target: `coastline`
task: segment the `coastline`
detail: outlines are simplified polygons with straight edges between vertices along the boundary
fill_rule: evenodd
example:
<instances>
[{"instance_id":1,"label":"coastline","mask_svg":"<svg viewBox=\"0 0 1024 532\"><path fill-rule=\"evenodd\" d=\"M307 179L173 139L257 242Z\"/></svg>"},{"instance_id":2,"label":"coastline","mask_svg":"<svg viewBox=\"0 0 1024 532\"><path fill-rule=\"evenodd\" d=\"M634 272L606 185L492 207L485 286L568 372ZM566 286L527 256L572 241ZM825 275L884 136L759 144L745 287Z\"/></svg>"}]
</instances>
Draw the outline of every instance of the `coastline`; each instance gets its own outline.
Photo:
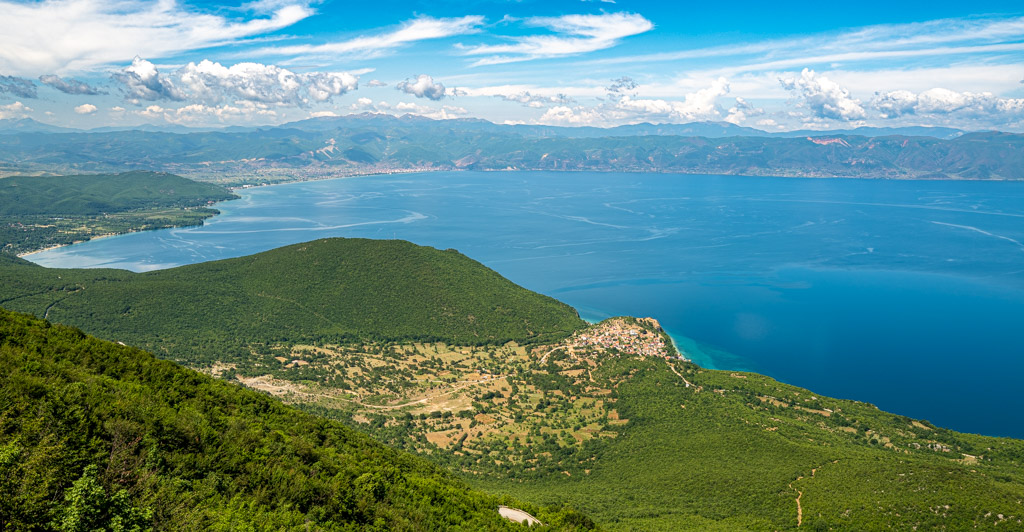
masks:
<instances>
[{"instance_id":1,"label":"coastline","mask_svg":"<svg viewBox=\"0 0 1024 532\"><path fill-rule=\"evenodd\" d=\"M83 240L79 240L66 244L59 244L40 249L22 253L16 255L17 257L22 258L32 255L65 247L67 247L91 241L136 232L140 231L129 231L124 233L107 233L91 237Z\"/></svg>"}]
</instances>

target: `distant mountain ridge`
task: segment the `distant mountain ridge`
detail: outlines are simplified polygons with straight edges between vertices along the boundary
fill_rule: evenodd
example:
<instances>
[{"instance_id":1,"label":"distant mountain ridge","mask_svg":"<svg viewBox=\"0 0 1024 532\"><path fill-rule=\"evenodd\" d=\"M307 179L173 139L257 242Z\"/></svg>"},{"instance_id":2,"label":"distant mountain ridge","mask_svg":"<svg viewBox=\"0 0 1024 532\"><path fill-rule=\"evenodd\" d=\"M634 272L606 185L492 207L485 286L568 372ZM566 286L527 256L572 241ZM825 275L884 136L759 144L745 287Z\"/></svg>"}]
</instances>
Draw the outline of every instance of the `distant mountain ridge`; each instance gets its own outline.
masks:
<instances>
[{"instance_id":1,"label":"distant mountain ridge","mask_svg":"<svg viewBox=\"0 0 1024 532\"><path fill-rule=\"evenodd\" d=\"M703 121L684 123L643 123L610 127L513 124L497 124L481 119L457 119L435 120L415 115L396 116L379 113L363 113L334 117L318 117L289 122L274 126L193 127L175 124L142 124L98 127L89 129L73 128L46 124L30 118L16 119L0 119L0 134L39 133L104 133L130 131L173 133L230 132L234 133L276 129L297 129L307 131L325 131L339 128L406 125L428 122L437 122L460 129L496 132L509 132L527 137L559 137L588 138L659 135L664 136L697 136L711 138L738 136L767 137L790 137L836 135L858 135L870 137L894 135L913 136L927 136L944 139L955 138L967 132L955 128L920 126L898 127L860 127L853 129L819 130L801 130L772 132L725 122Z\"/></svg>"},{"instance_id":2,"label":"distant mountain ridge","mask_svg":"<svg viewBox=\"0 0 1024 532\"><path fill-rule=\"evenodd\" d=\"M858 135L868 137L888 136L892 135L933 137L943 139L951 139L963 135L965 131L953 128L922 126L898 127L860 127L853 129L819 130L801 130L772 132L725 122L703 121L684 123L643 123L610 127L537 125L523 124L498 124L480 119L457 119L433 120L414 115L395 116L376 113L362 113L335 117L319 117L285 123L273 128L325 131L339 128L410 125L426 121L456 129L496 132L510 132L526 137L555 137L588 138L646 136L690 136L712 138L722 138L738 136L761 137L792 137L842 135Z\"/></svg>"},{"instance_id":3,"label":"distant mountain ridge","mask_svg":"<svg viewBox=\"0 0 1024 532\"><path fill-rule=\"evenodd\" d=\"M399 171L450 170L534 170L756 175L769 176L916 179L1024 179L1024 134L992 132L966 133L950 128L859 128L851 130L769 133L722 122L679 124L641 124L604 129L525 125L500 125L478 119L435 120L411 115L366 114L316 118L265 128L178 132L150 131L58 132L26 131L0 136L0 176L21 173L59 173L112 172L139 169L165 171L200 180L234 184L267 183Z\"/></svg>"}]
</instances>

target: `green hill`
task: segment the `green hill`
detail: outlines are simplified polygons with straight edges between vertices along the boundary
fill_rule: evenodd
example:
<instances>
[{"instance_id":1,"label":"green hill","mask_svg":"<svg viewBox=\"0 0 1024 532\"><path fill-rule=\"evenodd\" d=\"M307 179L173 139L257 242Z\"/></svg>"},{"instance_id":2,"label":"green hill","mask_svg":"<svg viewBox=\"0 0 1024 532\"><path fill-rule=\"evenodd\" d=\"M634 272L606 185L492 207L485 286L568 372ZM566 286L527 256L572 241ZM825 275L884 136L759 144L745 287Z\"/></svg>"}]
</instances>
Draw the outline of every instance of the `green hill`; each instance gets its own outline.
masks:
<instances>
[{"instance_id":1,"label":"green hill","mask_svg":"<svg viewBox=\"0 0 1024 532\"><path fill-rule=\"evenodd\" d=\"M472 485L491 493L507 493L544 507L575 506L607 528L619 530L779 530L799 527L829 530L1020 528L1024 519L1024 441L964 434L882 411L869 404L829 398L755 374L705 370L677 359L654 321L622 318L585 328L570 307L520 288L463 255L402 242L331 239L300 244L247 257L140 274L117 270L63 270L43 268L16 258L0 256L0 305L75 324L113 340L146 344L161 353L281 396L303 408L363 428L381 441L421 453L461 474Z\"/></svg>"},{"instance_id":2,"label":"green hill","mask_svg":"<svg viewBox=\"0 0 1024 532\"><path fill-rule=\"evenodd\" d=\"M461 530L502 530L518 528L497 515L497 504L513 502L470 490L448 473L423 460L381 445L335 422L299 412L258 393L195 373L136 349L98 340L71 328L0 309L0 494L0 530ZM566 511L543 512L539 515L549 523L587 523L586 518Z\"/></svg>"},{"instance_id":3,"label":"green hill","mask_svg":"<svg viewBox=\"0 0 1024 532\"><path fill-rule=\"evenodd\" d=\"M250 344L305 341L400 340L442 341L465 344L536 343L561 339L584 324L571 307L545 296L521 288L486 267L452 250L443 251L398 240L327 239L294 245L244 257L139 274L118 270L78 270L48 269L9 259L0 270L0 305L79 327L102 338L127 342L192 364L215 358L226 362L253 357Z\"/></svg>"},{"instance_id":4,"label":"green hill","mask_svg":"<svg viewBox=\"0 0 1024 532\"><path fill-rule=\"evenodd\" d=\"M237 197L222 187L194 181L176 175L154 172L136 171L117 174L27 177L19 176L0 179L0 216L25 215L94 215L160 207L192 207L205 205L209 202L229 199Z\"/></svg>"},{"instance_id":5,"label":"green hill","mask_svg":"<svg viewBox=\"0 0 1024 532\"><path fill-rule=\"evenodd\" d=\"M238 197L222 187L194 181L171 174L141 171L113 174L27 177L19 176L0 179L0 251L11 253L25 253L49 247L88 240L97 236L168 227L197 225L219 212L206 207L211 203Z\"/></svg>"}]
</instances>

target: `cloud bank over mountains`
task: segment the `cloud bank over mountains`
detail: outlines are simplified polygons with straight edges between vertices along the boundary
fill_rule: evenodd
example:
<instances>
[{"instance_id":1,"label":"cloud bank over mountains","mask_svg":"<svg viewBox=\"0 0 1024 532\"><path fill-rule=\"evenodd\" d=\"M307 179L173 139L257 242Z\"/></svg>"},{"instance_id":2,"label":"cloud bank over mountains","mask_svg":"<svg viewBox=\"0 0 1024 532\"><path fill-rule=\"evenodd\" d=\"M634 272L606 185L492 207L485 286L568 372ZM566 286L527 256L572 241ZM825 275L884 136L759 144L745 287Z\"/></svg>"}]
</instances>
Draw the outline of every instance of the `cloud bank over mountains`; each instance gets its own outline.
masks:
<instances>
[{"instance_id":1,"label":"cloud bank over mountains","mask_svg":"<svg viewBox=\"0 0 1024 532\"><path fill-rule=\"evenodd\" d=\"M267 123L364 111L443 117L476 116L497 122L607 126L645 122L666 123L720 121L772 130L870 125L936 125L975 129L1024 130L1024 14L969 16L831 29L762 38L758 33L690 36L678 30L685 20L641 3L620 11L616 5L470 5L465 13L375 12L374 22L360 22L334 5L304 0L261 0L234 7L210 7L178 0L42 0L31 2L0 0L0 104L6 117L29 116L53 123L104 125L130 119L213 125Z\"/></svg>"}]
</instances>

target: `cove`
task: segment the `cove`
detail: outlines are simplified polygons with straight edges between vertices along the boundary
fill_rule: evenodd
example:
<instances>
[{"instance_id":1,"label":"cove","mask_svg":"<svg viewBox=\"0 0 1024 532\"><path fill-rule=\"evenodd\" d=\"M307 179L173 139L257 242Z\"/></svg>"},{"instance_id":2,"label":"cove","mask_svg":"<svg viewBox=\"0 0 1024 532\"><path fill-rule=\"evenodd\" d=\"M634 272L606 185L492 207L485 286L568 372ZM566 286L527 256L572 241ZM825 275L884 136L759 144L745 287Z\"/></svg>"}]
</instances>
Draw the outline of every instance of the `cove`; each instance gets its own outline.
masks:
<instances>
[{"instance_id":1,"label":"cove","mask_svg":"<svg viewBox=\"0 0 1024 532\"><path fill-rule=\"evenodd\" d=\"M572 304L588 320L623 314L656 317L695 361L710 368L756 371L828 395L870 402L886 410L967 432L1024 437L1024 399L1016 390L1024 368L1024 338L1017 332L1024 305L1024 183L771 178L761 177L607 173L499 172L435 172L296 183L237 191L243 198L217 205L222 212L203 226L128 234L26 256L41 265L60 267L114 267L142 271L244 255L312 239L333 236L404 239L440 248L455 248L522 285Z\"/></svg>"}]
</instances>

